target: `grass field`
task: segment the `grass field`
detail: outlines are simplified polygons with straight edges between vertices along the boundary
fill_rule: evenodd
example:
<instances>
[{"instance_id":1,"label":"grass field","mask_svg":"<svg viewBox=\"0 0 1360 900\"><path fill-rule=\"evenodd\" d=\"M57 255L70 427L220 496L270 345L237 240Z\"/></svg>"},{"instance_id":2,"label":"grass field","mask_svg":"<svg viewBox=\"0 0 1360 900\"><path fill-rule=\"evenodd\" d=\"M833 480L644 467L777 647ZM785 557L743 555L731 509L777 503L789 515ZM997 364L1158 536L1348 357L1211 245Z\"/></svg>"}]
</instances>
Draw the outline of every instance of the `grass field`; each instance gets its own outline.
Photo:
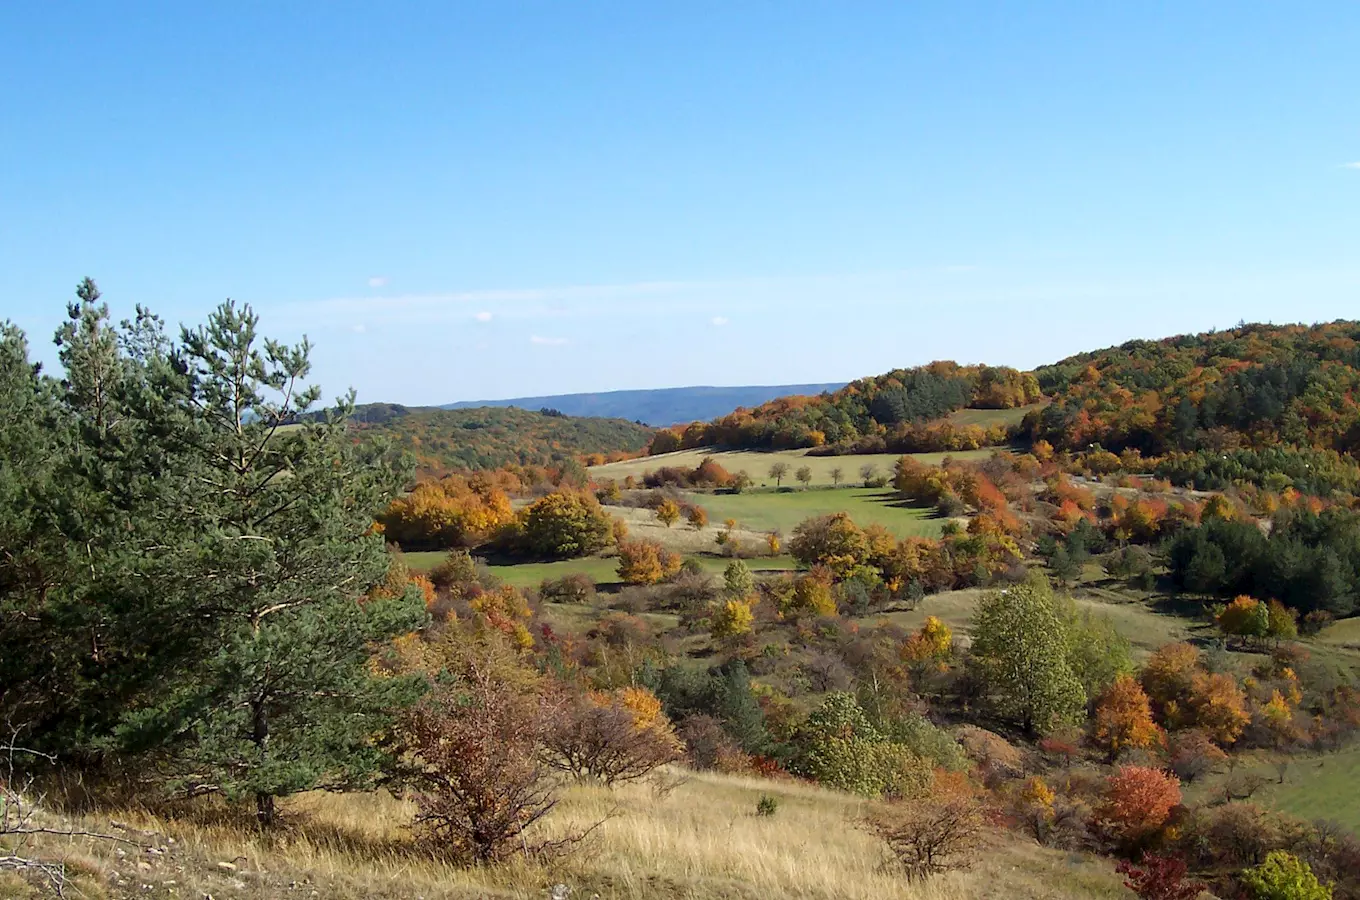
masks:
<instances>
[{"instance_id":1,"label":"grass field","mask_svg":"<svg viewBox=\"0 0 1360 900\"><path fill-rule=\"evenodd\" d=\"M873 524L883 525L900 537L911 536L935 537L939 535L945 520L936 516L932 509L905 506L891 490L856 488L797 490L788 492L750 491L740 494L696 494L691 498L706 509L712 522L721 522L729 518L736 519L740 526L755 531L779 530L787 537L806 518L845 511L861 527Z\"/></svg>"},{"instance_id":2,"label":"grass field","mask_svg":"<svg viewBox=\"0 0 1360 900\"><path fill-rule=\"evenodd\" d=\"M768 474L770 467L778 461L790 466L784 485L796 484L793 473L804 464L812 470L812 485L833 485L831 470L838 468L842 470L844 483L861 482L859 471L865 465L873 465L881 476L891 477L894 466L902 454L872 454L837 456L808 456L808 450L776 451L719 450L701 448L664 454L592 467L588 470L593 479L608 478L621 480L630 475L638 478L663 466L696 467L705 457L711 457L733 474L745 471L757 485L775 486ZM925 464L937 465L947 456L962 460L986 459L992 455L994 448L953 453L910 454Z\"/></svg>"},{"instance_id":3,"label":"grass field","mask_svg":"<svg viewBox=\"0 0 1360 900\"><path fill-rule=\"evenodd\" d=\"M579 786L566 789L557 808L533 828L528 840L559 838L602 823L576 852L548 864L519 860L494 868L452 866L415 844L409 827L415 806L384 793L302 795L282 801L283 828L261 833L244 810L235 816L211 800L180 807L179 818L156 817L139 808L113 811L70 824L100 832L116 819L121 835L156 844L155 855L87 838L40 838L41 847L72 862L81 874L70 897L248 897L266 900L309 895L334 900L421 898L428 900L544 900L553 884L564 884L572 897L616 900L763 900L774 897L807 900L1114 900L1128 896L1108 860L1041 848L1031 841L1000 831L990 831L970 871L951 873L923 883L910 883L887 863L883 845L855 824L868 808L863 800L799 783L672 771L656 782L615 788ZM46 897L0 877L0 897ZM778 799L777 815L758 818L754 807L763 794Z\"/></svg>"},{"instance_id":4,"label":"grass field","mask_svg":"<svg viewBox=\"0 0 1360 900\"><path fill-rule=\"evenodd\" d=\"M1360 782L1360 746L1352 746L1335 752L1314 756L1295 756L1286 770L1283 784L1278 783L1280 774L1267 754L1261 754L1254 765L1242 764L1237 771L1239 778L1243 773L1258 776L1267 783L1251 797L1251 801L1309 821L1332 820L1360 835L1360 803L1356 802L1355 785ZM1192 785L1186 792L1188 798L1197 803L1221 802L1227 773L1221 770L1214 775Z\"/></svg>"},{"instance_id":5,"label":"grass field","mask_svg":"<svg viewBox=\"0 0 1360 900\"><path fill-rule=\"evenodd\" d=\"M585 558L552 562L490 565L490 570L507 583L519 587L535 587L545 579L580 573L588 575L598 584L617 583L616 571L618 563L616 558L589 557ZM753 572L794 570L796 564L790 556L781 556L743 560ZM429 571L447 555L443 552L417 552L405 554L405 560L412 571L423 572ZM714 574L720 574L731 560L716 556L693 556L706 570Z\"/></svg>"}]
</instances>

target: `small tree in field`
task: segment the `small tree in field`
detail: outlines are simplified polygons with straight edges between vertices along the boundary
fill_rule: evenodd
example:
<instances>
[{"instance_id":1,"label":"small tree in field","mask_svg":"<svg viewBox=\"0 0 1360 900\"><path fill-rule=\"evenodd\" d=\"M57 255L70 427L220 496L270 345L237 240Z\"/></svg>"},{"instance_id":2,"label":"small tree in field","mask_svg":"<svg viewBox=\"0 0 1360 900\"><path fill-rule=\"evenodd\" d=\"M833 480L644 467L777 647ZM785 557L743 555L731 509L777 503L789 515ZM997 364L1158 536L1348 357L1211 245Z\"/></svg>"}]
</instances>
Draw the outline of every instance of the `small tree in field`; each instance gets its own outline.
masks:
<instances>
[{"instance_id":1,"label":"small tree in field","mask_svg":"<svg viewBox=\"0 0 1360 900\"><path fill-rule=\"evenodd\" d=\"M872 487L878 476L878 470L876 466L872 464L866 464L860 467L859 473L865 487Z\"/></svg>"},{"instance_id":2,"label":"small tree in field","mask_svg":"<svg viewBox=\"0 0 1360 900\"><path fill-rule=\"evenodd\" d=\"M679 505L674 501L670 499L664 499L656 506L655 513L657 517L668 529L674 525L679 519L681 515L681 511Z\"/></svg>"},{"instance_id":3,"label":"small tree in field","mask_svg":"<svg viewBox=\"0 0 1360 900\"><path fill-rule=\"evenodd\" d=\"M834 486L838 487L841 482L844 478L844 471L840 466L831 468L829 475Z\"/></svg>"},{"instance_id":4,"label":"small tree in field","mask_svg":"<svg viewBox=\"0 0 1360 900\"><path fill-rule=\"evenodd\" d=\"M709 521L707 513L701 506L695 505L689 507L686 512L686 517L689 524L690 528L696 531L700 531L706 527Z\"/></svg>"},{"instance_id":5,"label":"small tree in field","mask_svg":"<svg viewBox=\"0 0 1360 900\"><path fill-rule=\"evenodd\" d=\"M812 478L812 471L810 467L806 466L802 466L796 471L795 476L798 482L805 488L809 485Z\"/></svg>"},{"instance_id":6,"label":"small tree in field","mask_svg":"<svg viewBox=\"0 0 1360 900\"><path fill-rule=\"evenodd\" d=\"M790 466L786 463L782 462L776 462L770 466L768 474L770 478L776 481L777 487L782 485L782 479L788 475Z\"/></svg>"},{"instance_id":7,"label":"small tree in field","mask_svg":"<svg viewBox=\"0 0 1360 900\"><path fill-rule=\"evenodd\" d=\"M723 574L725 591L733 598L744 598L751 593L755 585L755 580L748 566L742 561L738 559L728 563Z\"/></svg>"}]
</instances>

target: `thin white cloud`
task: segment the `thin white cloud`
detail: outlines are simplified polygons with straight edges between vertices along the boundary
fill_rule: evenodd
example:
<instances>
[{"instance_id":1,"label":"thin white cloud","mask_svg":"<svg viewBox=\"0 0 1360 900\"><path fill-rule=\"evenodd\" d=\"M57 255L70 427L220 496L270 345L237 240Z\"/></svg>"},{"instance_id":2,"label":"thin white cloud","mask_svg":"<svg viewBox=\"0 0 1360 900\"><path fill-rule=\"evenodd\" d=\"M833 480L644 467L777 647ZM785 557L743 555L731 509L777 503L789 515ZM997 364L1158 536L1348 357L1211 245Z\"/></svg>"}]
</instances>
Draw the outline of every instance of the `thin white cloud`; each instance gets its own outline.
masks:
<instances>
[{"instance_id":1,"label":"thin white cloud","mask_svg":"<svg viewBox=\"0 0 1360 900\"><path fill-rule=\"evenodd\" d=\"M474 314L473 318L478 322L485 323L491 321L493 317L492 313L488 311L481 311Z\"/></svg>"},{"instance_id":2,"label":"thin white cloud","mask_svg":"<svg viewBox=\"0 0 1360 900\"><path fill-rule=\"evenodd\" d=\"M712 325L720 327L729 324L729 318L722 316L715 316L710 321Z\"/></svg>"},{"instance_id":3,"label":"thin white cloud","mask_svg":"<svg viewBox=\"0 0 1360 900\"><path fill-rule=\"evenodd\" d=\"M1343 168L1360 170L1360 161L1343 164Z\"/></svg>"},{"instance_id":4,"label":"thin white cloud","mask_svg":"<svg viewBox=\"0 0 1360 900\"><path fill-rule=\"evenodd\" d=\"M351 330L356 333L364 333L367 329L365 324L359 323L351 326Z\"/></svg>"},{"instance_id":5,"label":"thin white cloud","mask_svg":"<svg viewBox=\"0 0 1360 900\"><path fill-rule=\"evenodd\" d=\"M388 284L389 280L386 276L374 276L367 279L367 283L370 288L382 288Z\"/></svg>"},{"instance_id":6,"label":"thin white cloud","mask_svg":"<svg viewBox=\"0 0 1360 900\"><path fill-rule=\"evenodd\" d=\"M559 337L545 337L537 335L532 335L529 340L533 344L543 346L561 346L569 343L568 339Z\"/></svg>"}]
</instances>

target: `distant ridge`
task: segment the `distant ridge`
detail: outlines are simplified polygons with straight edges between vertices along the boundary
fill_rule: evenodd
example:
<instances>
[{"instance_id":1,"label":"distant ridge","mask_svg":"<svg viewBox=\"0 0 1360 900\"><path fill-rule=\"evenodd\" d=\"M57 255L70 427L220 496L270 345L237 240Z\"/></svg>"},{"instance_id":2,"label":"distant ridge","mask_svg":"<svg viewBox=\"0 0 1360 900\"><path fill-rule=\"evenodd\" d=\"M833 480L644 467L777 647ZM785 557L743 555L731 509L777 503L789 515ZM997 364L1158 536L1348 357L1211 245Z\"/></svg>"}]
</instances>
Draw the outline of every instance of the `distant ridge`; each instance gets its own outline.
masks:
<instances>
[{"instance_id":1,"label":"distant ridge","mask_svg":"<svg viewBox=\"0 0 1360 900\"><path fill-rule=\"evenodd\" d=\"M515 407L532 410L551 408L571 416L622 418L658 427L710 419L730 413L737 408L758 406L776 398L791 395L815 395L845 387L845 382L832 383L758 386L696 386L643 390L627 390L450 403L439 407L448 410L481 407Z\"/></svg>"}]
</instances>

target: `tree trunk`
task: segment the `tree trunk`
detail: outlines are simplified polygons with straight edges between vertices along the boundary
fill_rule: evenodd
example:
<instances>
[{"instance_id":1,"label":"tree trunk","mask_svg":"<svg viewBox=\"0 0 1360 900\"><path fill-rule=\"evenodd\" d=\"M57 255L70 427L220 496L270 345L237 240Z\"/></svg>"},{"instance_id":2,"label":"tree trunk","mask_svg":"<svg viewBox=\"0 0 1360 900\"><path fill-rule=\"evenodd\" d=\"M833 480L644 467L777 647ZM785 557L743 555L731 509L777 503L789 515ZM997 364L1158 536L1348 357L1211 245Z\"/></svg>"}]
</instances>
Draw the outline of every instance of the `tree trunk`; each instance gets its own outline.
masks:
<instances>
[{"instance_id":1,"label":"tree trunk","mask_svg":"<svg viewBox=\"0 0 1360 900\"><path fill-rule=\"evenodd\" d=\"M261 827L271 827L275 821L275 799L272 794L264 793L257 793L255 798L257 821Z\"/></svg>"},{"instance_id":2,"label":"tree trunk","mask_svg":"<svg viewBox=\"0 0 1360 900\"><path fill-rule=\"evenodd\" d=\"M268 715L263 702L258 702L255 707L253 721L252 740L259 750L259 762L262 766L268 756L269 731ZM257 822L262 827L271 827L275 821L275 799L272 794L258 790L255 796Z\"/></svg>"}]
</instances>

